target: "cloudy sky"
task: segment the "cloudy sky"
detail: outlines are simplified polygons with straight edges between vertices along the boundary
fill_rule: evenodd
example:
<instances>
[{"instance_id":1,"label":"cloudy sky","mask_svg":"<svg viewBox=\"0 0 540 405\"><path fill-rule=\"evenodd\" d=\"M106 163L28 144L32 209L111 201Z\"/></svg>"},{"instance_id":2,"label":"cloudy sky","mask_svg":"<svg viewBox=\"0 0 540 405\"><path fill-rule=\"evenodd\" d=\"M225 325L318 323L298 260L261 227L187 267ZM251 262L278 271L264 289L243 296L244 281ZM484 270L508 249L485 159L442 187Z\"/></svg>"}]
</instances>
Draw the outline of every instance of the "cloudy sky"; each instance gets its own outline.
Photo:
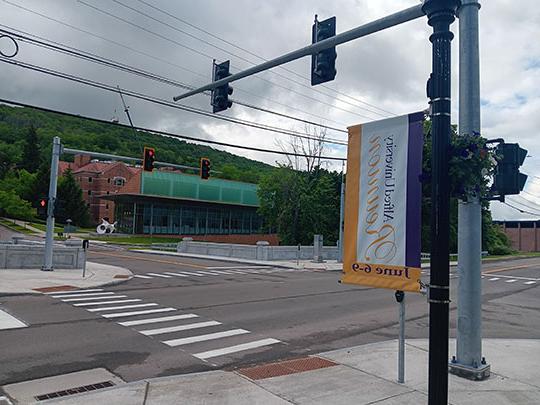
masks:
<instances>
[{"instance_id":1,"label":"cloudy sky","mask_svg":"<svg viewBox=\"0 0 540 405\"><path fill-rule=\"evenodd\" d=\"M336 15L338 33L419 3L415 0L258 1L234 0L227 2L212 0L0 0L0 29L14 29L160 75L191 86L203 85L211 79L212 58L220 61L231 59L232 73L311 43L311 27L315 13L321 20ZM310 59L305 58L265 73L235 82L233 98L252 105L343 130L348 126L427 108L425 86L431 63L430 29L424 17L414 21L338 47L337 78L332 82L314 88L309 85ZM535 0L521 0L518 8L514 0L489 0L480 10L482 133L488 138L503 138L508 142L518 142L530 152L522 170L530 176L523 194L509 198L507 202L524 211L540 214L540 41L540 11ZM0 97L83 115L109 119L115 116L126 123L119 95L2 63ZM287 141L286 136L127 97L135 125L236 144L276 149L278 140ZM168 100L185 90L21 42L17 60ZM304 133L315 130L300 122L237 105L222 115ZM540 215L530 215L498 203L491 203L495 219L539 219ZM457 39L453 45L453 122L457 122ZM230 152L271 163L284 160L274 155L228 148ZM210 111L209 97L198 95L179 103ZM328 144L324 153L329 156L346 156L345 146ZM327 137L344 140L346 133L327 129ZM4 37L0 42L0 51L9 52L11 45ZM457 33L457 22L452 30Z\"/></svg>"}]
</instances>

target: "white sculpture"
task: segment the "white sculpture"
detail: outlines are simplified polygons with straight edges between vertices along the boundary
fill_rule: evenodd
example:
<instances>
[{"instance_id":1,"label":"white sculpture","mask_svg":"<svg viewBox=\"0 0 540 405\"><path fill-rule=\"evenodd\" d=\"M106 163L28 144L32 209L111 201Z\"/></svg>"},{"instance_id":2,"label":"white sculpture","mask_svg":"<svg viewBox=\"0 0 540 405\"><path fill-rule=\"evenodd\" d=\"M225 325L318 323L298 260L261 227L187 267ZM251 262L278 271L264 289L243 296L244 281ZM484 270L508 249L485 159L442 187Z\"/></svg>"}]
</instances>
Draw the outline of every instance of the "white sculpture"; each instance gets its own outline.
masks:
<instances>
[{"instance_id":1,"label":"white sculpture","mask_svg":"<svg viewBox=\"0 0 540 405\"><path fill-rule=\"evenodd\" d=\"M101 224L97 226L96 230L98 234L107 234L112 233L115 231L115 227L117 223L117 221L113 222L112 224L107 221L104 219L102 219L102 223Z\"/></svg>"}]
</instances>

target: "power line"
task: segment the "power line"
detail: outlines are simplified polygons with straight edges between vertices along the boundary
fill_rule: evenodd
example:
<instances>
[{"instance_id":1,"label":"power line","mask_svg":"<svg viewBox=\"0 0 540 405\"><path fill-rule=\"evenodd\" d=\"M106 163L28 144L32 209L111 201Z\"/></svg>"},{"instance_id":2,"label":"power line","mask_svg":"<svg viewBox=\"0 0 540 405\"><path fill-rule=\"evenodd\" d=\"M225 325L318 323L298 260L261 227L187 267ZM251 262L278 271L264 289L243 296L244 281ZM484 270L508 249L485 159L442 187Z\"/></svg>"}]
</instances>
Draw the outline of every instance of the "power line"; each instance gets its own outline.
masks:
<instances>
[{"instance_id":1,"label":"power line","mask_svg":"<svg viewBox=\"0 0 540 405\"><path fill-rule=\"evenodd\" d=\"M532 215L537 217L540 216L540 213L533 213L523 210L505 202L502 203L522 213L529 214L527 215Z\"/></svg>"},{"instance_id":2,"label":"power line","mask_svg":"<svg viewBox=\"0 0 540 405\"><path fill-rule=\"evenodd\" d=\"M203 143L229 147L266 153L303 157L315 158L319 158L322 160L332 160L345 161L346 158L333 157L329 156L307 155L290 152L281 151L252 147L202 139L191 136L177 134L169 132L146 128L145 127L133 126L136 130L153 134L174 138L193 141ZM55 110L20 102L0 98L0 103L15 105L34 109L45 112L57 114L74 118L78 118L100 123L124 128L128 131L131 127L128 125L117 123L112 123L108 121L97 118L74 114L63 111Z\"/></svg>"},{"instance_id":3,"label":"power line","mask_svg":"<svg viewBox=\"0 0 540 405\"><path fill-rule=\"evenodd\" d=\"M119 16L88 3L82 0L76 0L81 4L110 17L142 30L159 38L172 43L189 50L197 54L216 61L218 59L212 56L185 45L177 41L148 29L140 25L127 20ZM328 106L337 110L340 110L366 119L373 120L374 118L339 107L331 103L312 97L280 84L271 81L264 78L259 75L253 75L258 79L269 83L274 86L279 87L308 99Z\"/></svg>"},{"instance_id":4,"label":"power line","mask_svg":"<svg viewBox=\"0 0 540 405\"><path fill-rule=\"evenodd\" d=\"M106 37L101 36L94 33L75 26L47 15L20 5L11 2L7 0L2 0L7 4L61 25L101 40L129 50L133 52L180 69L207 80L207 76L178 64L174 63L170 61L134 48ZM300 112L313 117L345 127L348 125L298 108L290 106L280 102L243 89L237 86L235 86L237 90L259 99L266 100L289 109Z\"/></svg>"},{"instance_id":5,"label":"power line","mask_svg":"<svg viewBox=\"0 0 540 405\"><path fill-rule=\"evenodd\" d=\"M268 61L268 59L237 45L218 36L185 20L178 17L166 11L143 0L136 0L155 10L187 25L216 39L263 61ZM396 115L396 114L384 109L344 93L325 85L320 85L323 87L338 94L349 98L359 103L364 104L379 110L387 114ZM280 66L279 68L305 80L309 80L308 78L298 73L283 66ZM326 96L335 98L340 101L345 102L346 101L330 95L313 88L310 89ZM361 107L360 107L377 114L383 116L383 114ZM288 80L293 80L275 72L272 72L278 75L284 77ZM247 60L237 55L230 53L232 55L247 61ZM306 87L307 86L296 81L292 81ZM210 44L218 49L223 49L211 44ZM116 0L111 0L117 3L121 3ZM208 42L201 39L200 40L208 44ZM185 33L193 38L193 35ZM350 104L356 107L360 106ZM253 63L250 60L249 63Z\"/></svg>"},{"instance_id":6,"label":"power line","mask_svg":"<svg viewBox=\"0 0 540 405\"><path fill-rule=\"evenodd\" d=\"M302 138L318 141L322 143L331 143L345 145L347 144L343 142L327 141L312 137L290 130L283 129L236 118L220 115L213 114L197 108L170 102L166 100L125 89L121 89L123 94L149 102L209 117L268 131L287 135ZM118 92L118 88L99 82L87 79L31 64L14 60L10 60L0 59L0 62L2 62L61 78L116 93Z\"/></svg>"},{"instance_id":7,"label":"power line","mask_svg":"<svg viewBox=\"0 0 540 405\"><path fill-rule=\"evenodd\" d=\"M540 196L530 193L524 190L522 190L522 192L535 198L540 198Z\"/></svg>"},{"instance_id":8,"label":"power line","mask_svg":"<svg viewBox=\"0 0 540 405\"><path fill-rule=\"evenodd\" d=\"M191 90L194 88L193 86L168 78L107 58L54 41L0 24L1 27L9 28L8 30L0 28L0 32L4 32L16 37L22 41L51 50L110 67L173 86ZM332 127L282 113L260 107L234 99L230 99L237 104L267 113L312 125L321 127L343 133L347 133L347 131L339 128ZM34 39L39 38L40 40Z\"/></svg>"},{"instance_id":9,"label":"power line","mask_svg":"<svg viewBox=\"0 0 540 405\"><path fill-rule=\"evenodd\" d=\"M509 198L511 202L515 203L530 209L536 210L540 210L540 205L539 205L535 203L525 199L525 201L526 201L533 204L538 205L535 207L531 206L524 203L520 201L515 201L517 200L511 199ZM518 195L517 197L519 197ZM523 198L522 196L521 198Z\"/></svg>"}]
</instances>

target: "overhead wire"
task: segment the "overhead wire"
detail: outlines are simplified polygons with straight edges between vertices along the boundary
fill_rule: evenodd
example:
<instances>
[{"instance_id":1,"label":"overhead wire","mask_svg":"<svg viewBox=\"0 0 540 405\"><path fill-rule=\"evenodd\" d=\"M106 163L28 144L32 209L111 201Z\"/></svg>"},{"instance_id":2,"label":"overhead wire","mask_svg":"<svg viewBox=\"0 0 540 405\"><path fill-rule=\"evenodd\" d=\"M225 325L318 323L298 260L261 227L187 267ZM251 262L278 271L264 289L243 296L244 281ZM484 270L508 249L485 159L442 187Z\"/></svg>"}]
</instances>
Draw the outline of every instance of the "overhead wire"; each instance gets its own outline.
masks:
<instances>
[{"instance_id":1,"label":"overhead wire","mask_svg":"<svg viewBox=\"0 0 540 405\"><path fill-rule=\"evenodd\" d=\"M323 139L311 137L294 131L257 123L249 121L217 114L213 114L197 108L172 102L156 97L150 96L123 88L121 90L124 95L161 105L213 118L247 126L263 130L287 135L295 137L313 140L323 143L329 143L343 145L348 145L344 142L340 141L327 141ZM87 85L112 92L118 93L117 87L92 80L31 64L11 59L0 59L0 62L6 63L53 76Z\"/></svg>"},{"instance_id":2,"label":"overhead wire","mask_svg":"<svg viewBox=\"0 0 540 405\"><path fill-rule=\"evenodd\" d=\"M263 61L267 61L269 60L245 48L239 46L227 40L189 22L173 14L166 11L143 0L136 0L139 2L167 16L183 23L184 24L228 45L242 51ZM377 106L359 99L323 84L320 86L338 94L354 100L359 103L366 105L379 110L387 114L396 116L396 114ZM278 68L307 81L309 81L309 79L302 75L294 71L283 66ZM346 101L330 95L317 89L311 88L313 90L328 97L335 97L338 101L346 102ZM300 84L305 87L307 86L296 81L293 82ZM122 4L117 0L111 0L117 3ZM241 58L240 56L230 53L234 56ZM384 116L380 113L371 111L382 116ZM219 49L223 49L213 45L211 45ZM205 43L209 42L199 39ZM194 37L192 34L185 34ZM356 105L350 104L356 107L360 107ZM284 77L290 80L290 78Z\"/></svg>"},{"instance_id":3,"label":"overhead wire","mask_svg":"<svg viewBox=\"0 0 540 405\"><path fill-rule=\"evenodd\" d=\"M204 52L195 49L168 37L148 29L140 25L125 19L115 14L88 3L83 0L76 0L81 4L103 14L149 33L161 39L172 43L176 45L189 50L199 55L213 60L218 59ZM291 88L269 80L257 74L252 76L260 80L267 82L274 86L281 88L305 98L330 107L337 110L343 111L347 113L352 114L365 119L373 120L374 118L369 116L345 109L328 102L310 96L297 91Z\"/></svg>"},{"instance_id":4,"label":"overhead wire","mask_svg":"<svg viewBox=\"0 0 540 405\"><path fill-rule=\"evenodd\" d=\"M521 197L518 195L514 196L516 197L519 197L523 199L529 203L536 205L536 207L531 206L518 200L513 199L513 195L511 199L509 196L510 201L516 204L518 204L527 208L535 210L540 210L540 205L537 204Z\"/></svg>"},{"instance_id":5,"label":"overhead wire","mask_svg":"<svg viewBox=\"0 0 540 405\"><path fill-rule=\"evenodd\" d=\"M315 158L319 158L322 160L332 160L343 161L347 159L345 158L330 156L308 155L291 152L282 151L246 146L211 140L208 140L195 137L147 128L138 126L133 126L136 130L167 137L193 141L197 142L254 151L266 153L293 156ZM40 111L68 116L74 118L78 118L100 123L124 128L129 131L132 126L118 123L112 123L106 120L92 117L69 113L64 111L56 110L11 100L0 98L0 103L8 104L35 109Z\"/></svg>"},{"instance_id":6,"label":"overhead wire","mask_svg":"<svg viewBox=\"0 0 540 405\"><path fill-rule=\"evenodd\" d=\"M181 65L148 53L111 39L107 37L101 36L92 32L70 24L42 13L12 2L8 0L1 0L5 3L25 11L74 30L115 45L157 61L182 70L207 80L207 76ZM306 111L280 102L243 89L239 86L235 86L236 89L253 97L259 98L295 111L339 125L343 127L348 125L329 118Z\"/></svg>"},{"instance_id":7,"label":"overhead wire","mask_svg":"<svg viewBox=\"0 0 540 405\"><path fill-rule=\"evenodd\" d=\"M540 213L534 213L524 210L521 209L510 204L506 202L503 202L503 204L504 204L522 213L523 213L535 216L537 217L540 216Z\"/></svg>"},{"instance_id":8,"label":"overhead wire","mask_svg":"<svg viewBox=\"0 0 540 405\"><path fill-rule=\"evenodd\" d=\"M195 88L191 85L184 83L138 68L89 52L54 41L0 24L0 27L9 28L7 29L0 28L0 32L4 32L16 37L22 41L51 50L69 55L74 57L83 59L110 67L173 86L190 90ZM250 104L233 98L230 100L239 105L303 123L324 128L343 133L347 133L346 130L333 127L321 124L308 120Z\"/></svg>"}]
</instances>

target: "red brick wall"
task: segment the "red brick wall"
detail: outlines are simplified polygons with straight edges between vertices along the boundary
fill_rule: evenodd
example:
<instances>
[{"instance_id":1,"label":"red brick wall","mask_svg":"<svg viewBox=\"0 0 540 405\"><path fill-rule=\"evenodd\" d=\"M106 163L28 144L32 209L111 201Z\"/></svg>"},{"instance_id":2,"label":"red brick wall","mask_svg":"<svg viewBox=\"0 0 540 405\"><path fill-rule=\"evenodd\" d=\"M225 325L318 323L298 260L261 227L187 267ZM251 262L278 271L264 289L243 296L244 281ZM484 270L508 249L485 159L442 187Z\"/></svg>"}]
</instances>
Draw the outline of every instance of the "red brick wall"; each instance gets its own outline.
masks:
<instances>
[{"instance_id":1,"label":"red brick wall","mask_svg":"<svg viewBox=\"0 0 540 405\"><path fill-rule=\"evenodd\" d=\"M503 229L511 242L512 248L518 251L527 252L534 252L540 251L540 228L509 228Z\"/></svg>"}]
</instances>

